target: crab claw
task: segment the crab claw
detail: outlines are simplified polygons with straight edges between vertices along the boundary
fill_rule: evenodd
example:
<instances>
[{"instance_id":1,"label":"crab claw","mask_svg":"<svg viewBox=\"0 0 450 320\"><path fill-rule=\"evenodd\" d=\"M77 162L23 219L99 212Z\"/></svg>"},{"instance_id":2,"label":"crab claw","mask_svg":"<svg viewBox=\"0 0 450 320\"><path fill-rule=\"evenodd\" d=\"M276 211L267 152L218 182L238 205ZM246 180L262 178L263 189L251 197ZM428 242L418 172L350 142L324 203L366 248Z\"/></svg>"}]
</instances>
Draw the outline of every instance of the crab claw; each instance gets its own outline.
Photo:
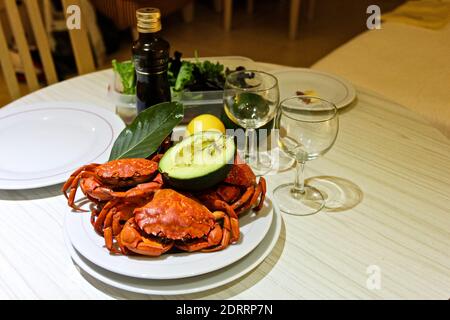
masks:
<instances>
[{"instance_id":1,"label":"crab claw","mask_svg":"<svg viewBox=\"0 0 450 320\"><path fill-rule=\"evenodd\" d=\"M140 255L153 256L159 256L163 254L169 250L173 247L174 243L173 241L160 241L155 237L144 236L142 232L137 225L134 218L130 218L124 226L117 239L118 244L121 249L122 253L126 254L130 251Z\"/></svg>"}]
</instances>

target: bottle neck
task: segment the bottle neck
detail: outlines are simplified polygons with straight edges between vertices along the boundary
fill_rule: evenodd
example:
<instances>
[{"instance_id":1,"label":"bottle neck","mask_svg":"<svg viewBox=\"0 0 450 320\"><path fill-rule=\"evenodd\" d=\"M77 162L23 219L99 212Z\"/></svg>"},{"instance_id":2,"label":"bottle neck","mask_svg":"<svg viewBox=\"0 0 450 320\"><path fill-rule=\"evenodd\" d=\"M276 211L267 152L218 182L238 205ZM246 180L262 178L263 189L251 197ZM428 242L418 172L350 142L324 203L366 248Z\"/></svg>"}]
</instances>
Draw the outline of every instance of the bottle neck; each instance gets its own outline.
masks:
<instances>
[{"instance_id":1,"label":"bottle neck","mask_svg":"<svg viewBox=\"0 0 450 320\"><path fill-rule=\"evenodd\" d=\"M138 39L141 40L150 40L161 37L160 36L160 31L156 32L147 33L139 32L138 35Z\"/></svg>"}]
</instances>

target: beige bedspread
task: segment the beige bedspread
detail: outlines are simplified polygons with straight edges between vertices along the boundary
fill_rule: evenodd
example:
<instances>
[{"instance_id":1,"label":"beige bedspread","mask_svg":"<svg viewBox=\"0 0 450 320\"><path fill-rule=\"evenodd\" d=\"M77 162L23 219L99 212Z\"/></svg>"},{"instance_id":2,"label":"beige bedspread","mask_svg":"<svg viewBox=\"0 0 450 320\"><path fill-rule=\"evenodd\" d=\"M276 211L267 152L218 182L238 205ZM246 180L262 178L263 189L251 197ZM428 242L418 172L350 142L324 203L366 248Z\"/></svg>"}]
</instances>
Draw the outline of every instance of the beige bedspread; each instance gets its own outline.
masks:
<instances>
[{"instance_id":1,"label":"beige bedspread","mask_svg":"<svg viewBox=\"0 0 450 320\"><path fill-rule=\"evenodd\" d=\"M381 30L368 31L358 36L334 51L314 65L313 68L338 74L358 85L375 91L421 114L446 135L450 139L450 24L439 30L432 30L409 25L392 22L384 22Z\"/></svg>"},{"instance_id":2,"label":"beige bedspread","mask_svg":"<svg viewBox=\"0 0 450 320\"><path fill-rule=\"evenodd\" d=\"M382 17L382 21L397 22L433 29L440 29L446 26L450 20L450 0L410 0L400 6L391 12L389 12Z\"/></svg>"}]
</instances>

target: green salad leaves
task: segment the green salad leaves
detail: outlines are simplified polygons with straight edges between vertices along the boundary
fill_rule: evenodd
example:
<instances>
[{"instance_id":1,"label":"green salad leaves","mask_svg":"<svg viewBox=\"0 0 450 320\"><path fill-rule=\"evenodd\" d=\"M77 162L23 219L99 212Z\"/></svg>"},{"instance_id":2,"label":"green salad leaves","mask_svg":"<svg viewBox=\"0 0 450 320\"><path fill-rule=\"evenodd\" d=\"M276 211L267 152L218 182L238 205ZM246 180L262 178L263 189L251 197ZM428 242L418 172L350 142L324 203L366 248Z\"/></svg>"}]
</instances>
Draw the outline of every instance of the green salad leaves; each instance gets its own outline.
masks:
<instances>
[{"instance_id":1,"label":"green salad leaves","mask_svg":"<svg viewBox=\"0 0 450 320\"><path fill-rule=\"evenodd\" d=\"M195 54L196 58L194 61L181 60L182 55L180 52L176 51L173 58L170 58L168 75L169 77L169 82L174 92L189 91L219 91L224 89L226 75L231 71L218 62L214 63L208 60L203 61L199 61L197 57L197 53ZM238 67L237 70L246 69L243 67Z\"/></svg>"},{"instance_id":2,"label":"green salad leaves","mask_svg":"<svg viewBox=\"0 0 450 320\"><path fill-rule=\"evenodd\" d=\"M120 77L122 85L123 90L122 91L123 94L132 95L136 93L136 87L135 70L133 62L131 61L118 62L117 60L112 60L113 69Z\"/></svg>"},{"instance_id":3,"label":"green salad leaves","mask_svg":"<svg viewBox=\"0 0 450 320\"><path fill-rule=\"evenodd\" d=\"M219 62L214 63L208 60L200 61L195 53L196 59L193 61L181 60L182 54L176 51L169 61L168 74L168 80L173 92L192 91L192 92L201 91L220 91L224 89L226 75L232 71ZM119 62L113 59L112 64L114 70L120 77L123 89L122 93L131 95L136 93L136 82L134 65L132 61ZM239 67L235 70L244 70L244 67Z\"/></svg>"}]
</instances>

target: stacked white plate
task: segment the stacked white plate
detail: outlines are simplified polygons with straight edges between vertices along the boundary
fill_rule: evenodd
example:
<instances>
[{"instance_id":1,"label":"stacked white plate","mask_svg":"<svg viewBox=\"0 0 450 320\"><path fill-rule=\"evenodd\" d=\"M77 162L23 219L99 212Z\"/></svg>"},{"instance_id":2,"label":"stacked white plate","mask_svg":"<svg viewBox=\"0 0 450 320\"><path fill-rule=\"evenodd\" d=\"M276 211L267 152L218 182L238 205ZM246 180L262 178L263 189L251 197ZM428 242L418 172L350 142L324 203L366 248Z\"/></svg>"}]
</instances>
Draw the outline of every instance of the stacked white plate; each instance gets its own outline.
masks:
<instances>
[{"instance_id":1,"label":"stacked white plate","mask_svg":"<svg viewBox=\"0 0 450 320\"><path fill-rule=\"evenodd\" d=\"M87 163L97 162L102 163L107 161L114 142L125 126L122 120L111 111L96 105L77 102L55 101L51 102L42 102L2 108L0 112L0 143L2 150L2 155L0 159L0 189L17 190L44 187L64 182L70 174L79 167Z\"/></svg>"},{"instance_id":2,"label":"stacked white plate","mask_svg":"<svg viewBox=\"0 0 450 320\"><path fill-rule=\"evenodd\" d=\"M163 295L174 295L194 293L222 286L246 274L258 266L271 252L279 238L281 227L281 215L274 210L270 199L266 198L265 206L259 213L249 212L240 218L240 226L241 236L239 242L228 247L221 251L209 253L196 252L192 253L167 253L159 257L146 257L111 255L104 245L104 239L95 232L90 222L90 214L68 210L66 214L64 227L66 244L74 262L83 270L96 279L113 287L128 291L142 294Z\"/></svg>"}]
</instances>

